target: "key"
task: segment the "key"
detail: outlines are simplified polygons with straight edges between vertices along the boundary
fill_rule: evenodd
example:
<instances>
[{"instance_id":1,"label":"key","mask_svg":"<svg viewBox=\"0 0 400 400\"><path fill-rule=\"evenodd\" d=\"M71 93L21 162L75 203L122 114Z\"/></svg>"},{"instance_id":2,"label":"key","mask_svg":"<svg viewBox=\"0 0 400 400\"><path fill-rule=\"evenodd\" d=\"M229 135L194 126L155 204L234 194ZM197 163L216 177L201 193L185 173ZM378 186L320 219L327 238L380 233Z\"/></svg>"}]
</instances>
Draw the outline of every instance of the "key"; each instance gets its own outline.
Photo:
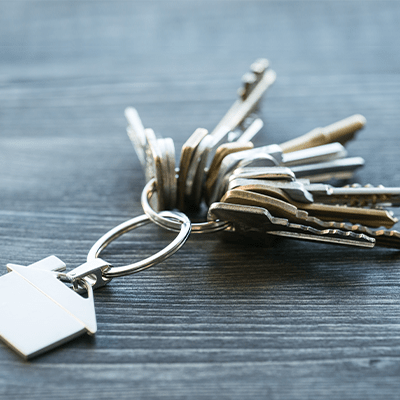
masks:
<instances>
[{"instance_id":1,"label":"key","mask_svg":"<svg viewBox=\"0 0 400 400\"><path fill-rule=\"evenodd\" d=\"M291 222L287 219L273 216L269 211L260 207L223 203L218 202L211 205L209 209L208 216L209 220L218 220L231 222L231 230L240 234L247 235L252 234L259 237L265 235L275 235L289 238L345 245L369 248L375 247L375 239L362 233L357 233L334 228L329 228L317 229L309 225Z\"/></svg>"},{"instance_id":2,"label":"key","mask_svg":"<svg viewBox=\"0 0 400 400\"><path fill-rule=\"evenodd\" d=\"M318 146L329 143L338 142L344 144L355 137L355 133L364 127L366 123L365 117L359 114L356 114L327 126L323 128L316 128L306 134L283 143L280 145L284 153L289 153L295 151Z\"/></svg>"},{"instance_id":3,"label":"key","mask_svg":"<svg viewBox=\"0 0 400 400\"><path fill-rule=\"evenodd\" d=\"M206 135L200 142L194 150L194 153L189 166L185 186L185 201L186 209L196 210L200 207L203 191L203 187L206 177L206 173L205 169L208 157L215 141L211 135Z\"/></svg>"},{"instance_id":4,"label":"key","mask_svg":"<svg viewBox=\"0 0 400 400\"><path fill-rule=\"evenodd\" d=\"M191 161L197 147L204 137L208 135L208 131L202 128L198 128L190 137L184 144L181 151L180 164L179 169L177 199L177 206L181 211L185 211L185 199L187 176Z\"/></svg>"},{"instance_id":5,"label":"key","mask_svg":"<svg viewBox=\"0 0 400 400\"><path fill-rule=\"evenodd\" d=\"M247 120L251 120L249 126L243 131L240 129L235 130L228 133L228 143L235 142L239 143L243 143L250 142L255 136L262 128L264 124L260 118L251 118L251 116L246 119L243 125L245 125ZM217 143L218 146L223 143Z\"/></svg>"},{"instance_id":6,"label":"key","mask_svg":"<svg viewBox=\"0 0 400 400\"><path fill-rule=\"evenodd\" d=\"M314 164L293 166L291 168L297 178L309 179L312 182L324 182L329 181L332 179L343 179L343 180L352 178L356 170L364 166L365 162L363 158L359 157L351 157L349 158L339 159L322 163L318 163Z\"/></svg>"},{"instance_id":7,"label":"key","mask_svg":"<svg viewBox=\"0 0 400 400\"><path fill-rule=\"evenodd\" d=\"M218 142L231 131L235 130L256 107L265 92L274 82L276 78L276 73L273 71L268 69L268 61L264 60L262 61L258 60L259 63L257 67L259 72L259 78L255 85L250 84L246 86L242 92L241 97L232 106L210 134L215 137L215 141ZM264 63L264 70L262 64Z\"/></svg>"},{"instance_id":8,"label":"key","mask_svg":"<svg viewBox=\"0 0 400 400\"><path fill-rule=\"evenodd\" d=\"M164 198L164 209L171 209L175 208L176 204L176 193L177 189L175 167L175 154L174 143L171 138L159 138L157 142L160 153L160 163L162 180L163 186L162 184L163 192L159 192Z\"/></svg>"},{"instance_id":9,"label":"key","mask_svg":"<svg viewBox=\"0 0 400 400\"><path fill-rule=\"evenodd\" d=\"M257 75L252 72L246 72L242 77L242 82L243 86L238 90L238 94L242 101L246 100L246 99L251 92L257 82Z\"/></svg>"},{"instance_id":10,"label":"key","mask_svg":"<svg viewBox=\"0 0 400 400\"><path fill-rule=\"evenodd\" d=\"M165 158L162 153L158 141L155 137L154 130L147 128L145 130L148 146L146 153L146 182L153 178L157 179L156 180L157 194L157 208L159 212L165 209L166 193L165 188L163 168L164 160Z\"/></svg>"},{"instance_id":11,"label":"key","mask_svg":"<svg viewBox=\"0 0 400 400\"><path fill-rule=\"evenodd\" d=\"M144 128L142 122L136 109L129 107L125 111L125 115L128 121L127 133L134 147L140 162L145 172L146 181L156 177L157 187L157 207L159 211L167 208L170 209L175 207L176 201L175 153L174 146L172 138L163 138L157 139L153 130Z\"/></svg>"},{"instance_id":12,"label":"key","mask_svg":"<svg viewBox=\"0 0 400 400\"><path fill-rule=\"evenodd\" d=\"M400 188L396 187L387 187L379 186L375 187L368 185L363 187L360 185L356 185L341 187L335 187L325 184L310 184L308 185L304 185L304 189L314 196L314 201L324 203L341 204L351 206L357 206L361 207L379 205L400 207Z\"/></svg>"},{"instance_id":13,"label":"key","mask_svg":"<svg viewBox=\"0 0 400 400\"><path fill-rule=\"evenodd\" d=\"M233 153L251 149L255 147L252 142L243 143L235 142L222 144L218 147L207 172L204 191L206 202L209 203L209 200L212 194L212 191L218 176L218 172L220 168L223 159L228 155Z\"/></svg>"},{"instance_id":14,"label":"key","mask_svg":"<svg viewBox=\"0 0 400 400\"><path fill-rule=\"evenodd\" d=\"M136 109L129 107L125 109L125 116L128 121L127 133L133 145L138 158L144 170L146 170L146 156L147 140L144 128L142 122Z\"/></svg>"},{"instance_id":15,"label":"key","mask_svg":"<svg viewBox=\"0 0 400 400\"><path fill-rule=\"evenodd\" d=\"M377 228L383 226L389 228L393 226L398 221L392 214L385 210L377 209L370 209L342 206L335 206L313 203L310 204L290 202L259 193L235 189L229 191L222 197L221 202L256 206L268 209L274 216L287 218L292 222L302 222L298 220L304 218L308 215L326 221L341 221L346 220L354 223ZM292 219L288 217L291 215Z\"/></svg>"},{"instance_id":16,"label":"key","mask_svg":"<svg viewBox=\"0 0 400 400\"><path fill-rule=\"evenodd\" d=\"M332 160L344 158L347 156L347 152L345 148L340 143L336 142L332 143L302 150L296 151L289 153L282 153L282 160L281 164L288 167L293 166L305 164L311 164L323 162L327 162Z\"/></svg>"},{"instance_id":17,"label":"key","mask_svg":"<svg viewBox=\"0 0 400 400\"><path fill-rule=\"evenodd\" d=\"M169 176L168 172L169 165L169 161L167 155L167 148L165 144L165 139L163 138L156 139L158 152L158 161L160 170L161 182L156 182L157 191L163 198L163 209L159 209L159 211L165 209L169 209L170 199L170 189L171 191Z\"/></svg>"},{"instance_id":18,"label":"key","mask_svg":"<svg viewBox=\"0 0 400 400\"><path fill-rule=\"evenodd\" d=\"M261 79L266 70L269 68L269 60L261 58L255 61L250 67L250 72L243 75L242 80L243 86L238 92L239 96L244 100L245 100L251 92L255 86ZM259 103L258 101L257 108L258 108Z\"/></svg>"}]
</instances>

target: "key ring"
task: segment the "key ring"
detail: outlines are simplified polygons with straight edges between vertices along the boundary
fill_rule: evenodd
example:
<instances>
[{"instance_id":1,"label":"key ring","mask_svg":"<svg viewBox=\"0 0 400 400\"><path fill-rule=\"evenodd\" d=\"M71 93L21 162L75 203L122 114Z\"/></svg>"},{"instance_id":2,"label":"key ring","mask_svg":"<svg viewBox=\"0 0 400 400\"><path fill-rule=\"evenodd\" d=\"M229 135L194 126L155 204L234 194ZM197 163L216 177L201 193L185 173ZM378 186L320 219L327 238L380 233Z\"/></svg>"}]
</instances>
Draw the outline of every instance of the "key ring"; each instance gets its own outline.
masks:
<instances>
[{"instance_id":1,"label":"key ring","mask_svg":"<svg viewBox=\"0 0 400 400\"><path fill-rule=\"evenodd\" d=\"M181 248L188 238L191 231L191 225L190 221L186 215L179 212L164 211L160 213L161 217L169 221L173 221L179 228L179 233L175 239L167 246L162 250L147 258L138 262L124 266L118 267L111 267L102 271L102 276L109 280L115 277L123 276L139 272L165 260ZM138 227L148 224L152 220L145 214L124 222L115 227L105 234L93 245L88 254L87 261L91 262L100 256L100 254L109 244L122 235Z\"/></svg>"},{"instance_id":2,"label":"key ring","mask_svg":"<svg viewBox=\"0 0 400 400\"><path fill-rule=\"evenodd\" d=\"M13 307L11 312L1 314L3 323L0 327L0 336L26 359L39 354L54 346L61 344L86 331L90 334L96 334L97 326L93 295L93 290L107 284L112 278L135 273L143 270L164 260L176 252L185 242L189 236L191 229L190 221L185 215L178 212L165 211L161 213L164 218L169 218L180 224L180 231L176 238L161 251L139 262L120 267L114 267L107 262L98 257L103 249L120 236L131 230L144 225L151 221L146 214L129 220L112 229L100 238L91 248L87 257L87 262L67 273L62 272L67 267L61 260L54 256L50 256L27 267L8 263L9 274L5 275L0 282L0 299L8 308ZM22 326L30 335L14 335ZM80 292L87 292L87 298L79 296ZM62 282L70 282L73 290ZM18 302L21 297L30 301ZM21 316L15 320L14 314ZM16 287L16 291L9 286ZM27 321L25 325L20 321ZM8 318L7 324L3 321Z\"/></svg>"},{"instance_id":3,"label":"key ring","mask_svg":"<svg viewBox=\"0 0 400 400\"><path fill-rule=\"evenodd\" d=\"M166 229L177 233L180 229L180 224L169 217L165 218L165 211L158 213L151 208L149 201L153 195L156 191L156 181L154 177L146 184L142 192L141 199L142 207L145 213L151 221L160 226ZM193 233L211 233L221 231L226 229L230 224L224 221L206 221L208 222L196 223L192 223L191 228ZM179 213L181 215L183 214Z\"/></svg>"}]
</instances>

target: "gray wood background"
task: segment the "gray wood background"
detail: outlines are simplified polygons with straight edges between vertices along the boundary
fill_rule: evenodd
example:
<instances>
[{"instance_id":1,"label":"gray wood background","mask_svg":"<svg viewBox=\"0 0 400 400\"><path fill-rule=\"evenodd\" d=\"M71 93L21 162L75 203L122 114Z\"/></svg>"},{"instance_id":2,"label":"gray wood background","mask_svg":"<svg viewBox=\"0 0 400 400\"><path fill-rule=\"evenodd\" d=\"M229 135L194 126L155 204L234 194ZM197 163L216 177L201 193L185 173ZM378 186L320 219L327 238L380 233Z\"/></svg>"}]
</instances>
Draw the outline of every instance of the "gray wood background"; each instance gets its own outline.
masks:
<instances>
[{"instance_id":1,"label":"gray wood background","mask_svg":"<svg viewBox=\"0 0 400 400\"><path fill-rule=\"evenodd\" d=\"M125 220L142 213L139 200L145 182L141 168L125 131L124 108L130 104L138 109L145 124L164 136L173 136L178 152L186 138L198 127L213 128L235 99L241 76L256 58L268 57L278 77L262 105L265 126L255 144L279 143L358 112L366 116L368 125L348 147L351 156L362 156L368 161L353 181L391 186L400 185L399 135L400 121L400 3L395 1L307 1L160 1L156 2L0 1L0 274L6 273L6 262L27 265L54 253L72 268L85 261L87 250L106 231ZM400 386L400 253L392 250L361 250L286 240L264 247L222 241L216 235L193 237L175 256L145 272L116 280L95 294L99 333L93 338L86 335L27 363L0 343L0 399L149 399L340 398L355 399L398 398ZM116 265L144 258L167 244L174 236L152 225L122 237L103 256Z\"/></svg>"}]
</instances>

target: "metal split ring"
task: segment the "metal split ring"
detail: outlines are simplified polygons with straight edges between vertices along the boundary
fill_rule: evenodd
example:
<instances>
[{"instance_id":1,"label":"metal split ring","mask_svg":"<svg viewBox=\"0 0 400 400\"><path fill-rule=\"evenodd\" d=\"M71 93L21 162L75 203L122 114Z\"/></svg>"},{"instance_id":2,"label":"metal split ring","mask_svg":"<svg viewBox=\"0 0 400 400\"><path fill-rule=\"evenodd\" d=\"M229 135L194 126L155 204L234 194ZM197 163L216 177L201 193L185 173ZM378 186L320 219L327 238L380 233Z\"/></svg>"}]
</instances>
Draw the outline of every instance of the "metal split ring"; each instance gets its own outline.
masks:
<instances>
[{"instance_id":1,"label":"metal split ring","mask_svg":"<svg viewBox=\"0 0 400 400\"><path fill-rule=\"evenodd\" d=\"M162 217L174 222L179 228L179 233L175 239L167 246L162 250L155 254L145 259L135 263L124 266L118 267L111 266L103 268L101 272L103 278L105 278L105 283L115 277L123 276L139 272L165 260L181 248L188 238L191 231L191 223L187 216L180 212L164 211L160 213ZM145 214L129 220L115 227L105 234L93 245L88 254L87 259L88 263L91 263L97 259L102 251L112 242L120 236L138 227L148 224L152 220ZM100 264L103 260L99 260Z\"/></svg>"},{"instance_id":2,"label":"metal split ring","mask_svg":"<svg viewBox=\"0 0 400 400\"><path fill-rule=\"evenodd\" d=\"M171 231L176 232L180 231L180 224L166 216L164 211L158 213L154 211L149 202L152 196L156 191L156 182L154 178L146 184L142 192L141 199L142 207L145 213L151 221L160 226ZM209 222L197 223L192 223L191 228L193 233L211 233L220 231L226 229L229 225L229 223L225 221L207 221Z\"/></svg>"}]
</instances>

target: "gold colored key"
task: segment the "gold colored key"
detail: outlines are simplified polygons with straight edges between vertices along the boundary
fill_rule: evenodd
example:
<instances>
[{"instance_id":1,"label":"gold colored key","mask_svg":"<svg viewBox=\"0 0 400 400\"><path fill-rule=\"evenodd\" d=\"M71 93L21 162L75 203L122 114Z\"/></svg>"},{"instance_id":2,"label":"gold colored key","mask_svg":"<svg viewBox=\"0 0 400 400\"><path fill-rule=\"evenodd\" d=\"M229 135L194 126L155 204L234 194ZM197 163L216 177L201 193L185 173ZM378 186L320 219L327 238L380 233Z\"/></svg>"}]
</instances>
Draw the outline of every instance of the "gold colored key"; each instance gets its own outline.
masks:
<instances>
[{"instance_id":1,"label":"gold colored key","mask_svg":"<svg viewBox=\"0 0 400 400\"><path fill-rule=\"evenodd\" d=\"M316 128L309 132L301 136L283 143L280 145L284 153L292 152L322 145L329 143L337 142L344 144L353 138L356 132L364 127L366 123L365 117L359 114L356 114L349 117L322 128L320 127Z\"/></svg>"},{"instance_id":2,"label":"gold colored key","mask_svg":"<svg viewBox=\"0 0 400 400\"><path fill-rule=\"evenodd\" d=\"M217 179L219 170L222 162L225 157L230 154L237 152L254 148L253 142L242 143L236 142L221 144L217 149L207 173L206 181L205 186L205 190L206 200L210 197L215 183Z\"/></svg>"}]
</instances>

